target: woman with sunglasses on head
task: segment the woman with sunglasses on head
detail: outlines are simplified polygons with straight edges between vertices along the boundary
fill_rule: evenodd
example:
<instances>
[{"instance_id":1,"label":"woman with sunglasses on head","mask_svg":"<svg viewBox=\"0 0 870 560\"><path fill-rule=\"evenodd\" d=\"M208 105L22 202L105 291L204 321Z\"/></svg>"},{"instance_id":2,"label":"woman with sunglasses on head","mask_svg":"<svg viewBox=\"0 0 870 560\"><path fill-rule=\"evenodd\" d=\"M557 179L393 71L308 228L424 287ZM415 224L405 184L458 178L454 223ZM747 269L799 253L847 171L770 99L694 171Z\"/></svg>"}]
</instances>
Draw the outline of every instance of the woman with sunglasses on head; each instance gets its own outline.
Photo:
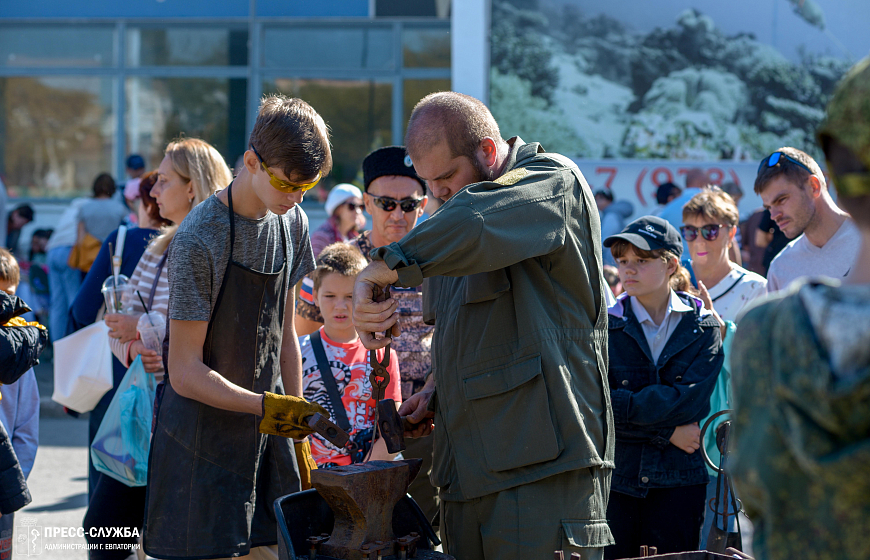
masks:
<instances>
[{"instance_id":1,"label":"woman with sunglasses on head","mask_svg":"<svg viewBox=\"0 0 870 560\"><path fill-rule=\"evenodd\" d=\"M732 262L729 257L739 221L739 213L734 201L728 194L716 187L711 187L697 194L683 207L683 225L680 230L688 246L691 257L691 265L698 283L706 289L710 305L726 324L723 352L727 357L736 327L736 323L742 312L753 300L766 294L766 280L758 274L751 272ZM726 357L710 400L710 414L700 422L701 427L714 414L733 407L730 368ZM716 418L709 426L702 444L713 462L718 465L721 457L716 444L716 428L729 418L726 414ZM709 507L704 507L705 521L701 532L700 549L706 549L709 532L715 516ZM708 504L716 497L717 472L707 467L710 480L707 486L706 500ZM719 517L719 529L733 531L737 521L733 516L725 520ZM726 500L731 511L731 496L720 490L718 511L723 511Z\"/></svg>"},{"instance_id":2,"label":"woman with sunglasses on head","mask_svg":"<svg viewBox=\"0 0 870 560\"><path fill-rule=\"evenodd\" d=\"M329 218L316 230L311 235L311 244L314 255L316 259L325 247L331 244L339 242L346 242L357 237L366 225L366 219L362 212L364 206L360 189L352 184L343 183L333 187L330 191L325 204L325 209Z\"/></svg>"},{"instance_id":3,"label":"woman with sunglasses on head","mask_svg":"<svg viewBox=\"0 0 870 560\"><path fill-rule=\"evenodd\" d=\"M615 426L615 460L607 516L616 544L603 549L606 560L635 557L641 545L657 546L659 554L694 550L697 546L708 475L699 449L700 421L708 414L709 402L722 363L720 323L694 294L688 271L681 266L682 242L676 228L662 218L647 215L629 224L621 233L603 240L617 262L619 277L625 290L608 310L609 360L608 378Z\"/></svg>"}]
</instances>

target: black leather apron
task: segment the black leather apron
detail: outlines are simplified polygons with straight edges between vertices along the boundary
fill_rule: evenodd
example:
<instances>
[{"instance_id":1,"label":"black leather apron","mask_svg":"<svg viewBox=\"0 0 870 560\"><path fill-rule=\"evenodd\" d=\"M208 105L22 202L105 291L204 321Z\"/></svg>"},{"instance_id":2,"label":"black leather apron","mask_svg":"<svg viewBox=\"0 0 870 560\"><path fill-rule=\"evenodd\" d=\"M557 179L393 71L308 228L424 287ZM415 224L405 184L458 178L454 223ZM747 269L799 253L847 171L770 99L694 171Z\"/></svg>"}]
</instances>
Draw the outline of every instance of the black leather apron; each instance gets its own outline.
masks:
<instances>
[{"instance_id":1,"label":"black leather apron","mask_svg":"<svg viewBox=\"0 0 870 560\"><path fill-rule=\"evenodd\" d=\"M292 439L259 434L258 427L260 416L226 411L177 395L169 381L160 404L150 452L144 545L146 553L157 558L217 558L247 554L252 547L277 544L277 527L272 505L276 498L301 490ZM256 393L268 391L283 394L280 365L280 354L289 268L288 262L277 273L262 273L233 261L234 216L230 184L228 191L230 230L230 255L216 305L210 320L203 350L203 362L233 383ZM278 219L285 256L287 243L283 220ZM175 372L171 378L177 380L181 374Z\"/></svg>"}]
</instances>

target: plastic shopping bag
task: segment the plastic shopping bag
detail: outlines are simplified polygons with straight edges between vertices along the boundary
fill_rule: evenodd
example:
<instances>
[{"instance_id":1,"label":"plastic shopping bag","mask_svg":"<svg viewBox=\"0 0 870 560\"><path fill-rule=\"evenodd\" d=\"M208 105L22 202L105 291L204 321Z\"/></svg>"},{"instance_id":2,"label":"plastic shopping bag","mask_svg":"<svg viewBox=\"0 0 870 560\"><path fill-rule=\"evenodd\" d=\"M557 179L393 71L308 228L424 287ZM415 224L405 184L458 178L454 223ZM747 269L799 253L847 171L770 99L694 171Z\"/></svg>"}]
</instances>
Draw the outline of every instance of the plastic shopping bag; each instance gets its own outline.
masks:
<instances>
[{"instance_id":1,"label":"plastic shopping bag","mask_svg":"<svg viewBox=\"0 0 870 560\"><path fill-rule=\"evenodd\" d=\"M153 374L146 373L138 356L128 370L109 406L91 447L91 455L94 466L99 471L131 487L145 486L147 478L147 469L151 430L152 410L156 392L156 384Z\"/></svg>"}]
</instances>

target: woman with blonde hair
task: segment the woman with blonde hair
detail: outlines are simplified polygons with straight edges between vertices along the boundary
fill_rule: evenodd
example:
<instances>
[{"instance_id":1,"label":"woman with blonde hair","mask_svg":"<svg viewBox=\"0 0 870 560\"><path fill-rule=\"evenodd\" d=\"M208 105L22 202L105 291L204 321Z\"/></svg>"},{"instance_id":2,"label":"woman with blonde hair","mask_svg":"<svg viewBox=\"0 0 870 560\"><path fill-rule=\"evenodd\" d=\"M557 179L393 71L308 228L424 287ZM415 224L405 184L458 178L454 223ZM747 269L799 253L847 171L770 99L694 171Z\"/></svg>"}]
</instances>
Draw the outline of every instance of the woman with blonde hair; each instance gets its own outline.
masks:
<instances>
[{"instance_id":1,"label":"woman with blonde hair","mask_svg":"<svg viewBox=\"0 0 870 560\"><path fill-rule=\"evenodd\" d=\"M168 313L169 289L166 264L168 249L179 225L193 208L232 181L232 175L222 156L213 146L200 139L186 138L169 143L157 172L157 179L150 191L151 196L156 200L160 216L172 223L161 229L159 235L152 240L133 273L130 282L140 294L148 307L147 311L160 313L166 318ZM143 527L146 487L129 487L105 475L100 476L83 523L83 527ZM139 355L146 371L155 374L159 381L163 376L163 357L152 349L147 349L139 339L136 327L140 316L146 311L134 290L124 304L124 308L133 310L124 314L107 314L105 320L110 329L112 351L124 365L129 366ZM89 552L89 557L110 560L126 558L138 539L117 537L109 538L88 538L88 543L104 545ZM94 531L93 534L111 535L110 531Z\"/></svg>"},{"instance_id":2,"label":"woman with blonde hair","mask_svg":"<svg viewBox=\"0 0 870 560\"><path fill-rule=\"evenodd\" d=\"M759 275L743 268L729 258L734 246L739 220L739 212L733 198L718 187L704 188L688 201L683 208L683 224L680 229L690 252L693 271L700 285L705 286L709 294L710 306L726 323L726 334L723 343L723 354L730 354L730 344L737 327L737 320L752 301L766 293L766 280ZM718 377L710 402L710 414L701 421L700 425L704 425L711 416L724 410L733 408L730 361L726 359ZM712 461L718 465L721 459L716 440L716 429L729 418L723 414L712 421L701 443ZM708 538L715 516L711 507L705 507L705 518L701 533L700 550L709 547ZM706 504L715 504L718 481L717 472L709 468L710 481L707 486ZM735 517L731 516L725 521L720 514L718 524L720 530L733 532L736 525ZM724 504L730 503L730 491L722 488L719 497L719 511L723 511Z\"/></svg>"},{"instance_id":3,"label":"woman with blonde hair","mask_svg":"<svg viewBox=\"0 0 870 560\"><path fill-rule=\"evenodd\" d=\"M178 226L190 210L213 194L229 185L232 180L232 175L222 156L213 146L202 140L194 138L188 138L170 142L165 151L165 155L158 170L160 176L157 183L152 189L152 195L156 198L161 209L161 215L173 221L174 225L163 230L150 249L156 253L165 251L174 236ZM188 206L185 210L182 198L187 198ZM167 209L160 204L163 196ZM178 219L174 220L167 214L172 214Z\"/></svg>"},{"instance_id":4,"label":"woman with blonde hair","mask_svg":"<svg viewBox=\"0 0 870 560\"><path fill-rule=\"evenodd\" d=\"M730 259L730 252L734 244L739 222L738 209L732 197L717 187L706 188L694 196L682 209L683 224L680 229L689 249L693 271L698 281L704 284L709 292L715 310L725 321L735 321L745 307L754 299L766 293L766 280L759 275L745 269Z\"/></svg>"}]
</instances>

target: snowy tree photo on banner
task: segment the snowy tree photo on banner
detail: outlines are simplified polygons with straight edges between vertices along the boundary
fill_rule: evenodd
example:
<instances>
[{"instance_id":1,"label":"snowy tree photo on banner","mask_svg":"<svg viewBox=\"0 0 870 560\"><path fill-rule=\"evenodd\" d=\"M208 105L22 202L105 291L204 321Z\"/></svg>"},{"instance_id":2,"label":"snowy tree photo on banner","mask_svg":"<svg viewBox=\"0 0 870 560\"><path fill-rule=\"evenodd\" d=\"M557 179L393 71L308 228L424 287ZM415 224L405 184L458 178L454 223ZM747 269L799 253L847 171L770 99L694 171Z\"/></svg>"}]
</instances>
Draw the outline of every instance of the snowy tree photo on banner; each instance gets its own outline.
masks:
<instances>
[{"instance_id":1,"label":"snowy tree photo on banner","mask_svg":"<svg viewBox=\"0 0 870 560\"><path fill-rule=\"evenodd\" d=\"M834 86L847 69L870 51L870 3L866 0L654 0L492 0L490 106L506 137L516 135L576 159L660 159L757 162L764 155L786 144L819 156L814 135Z\"/></svg>"}]
</instances>

